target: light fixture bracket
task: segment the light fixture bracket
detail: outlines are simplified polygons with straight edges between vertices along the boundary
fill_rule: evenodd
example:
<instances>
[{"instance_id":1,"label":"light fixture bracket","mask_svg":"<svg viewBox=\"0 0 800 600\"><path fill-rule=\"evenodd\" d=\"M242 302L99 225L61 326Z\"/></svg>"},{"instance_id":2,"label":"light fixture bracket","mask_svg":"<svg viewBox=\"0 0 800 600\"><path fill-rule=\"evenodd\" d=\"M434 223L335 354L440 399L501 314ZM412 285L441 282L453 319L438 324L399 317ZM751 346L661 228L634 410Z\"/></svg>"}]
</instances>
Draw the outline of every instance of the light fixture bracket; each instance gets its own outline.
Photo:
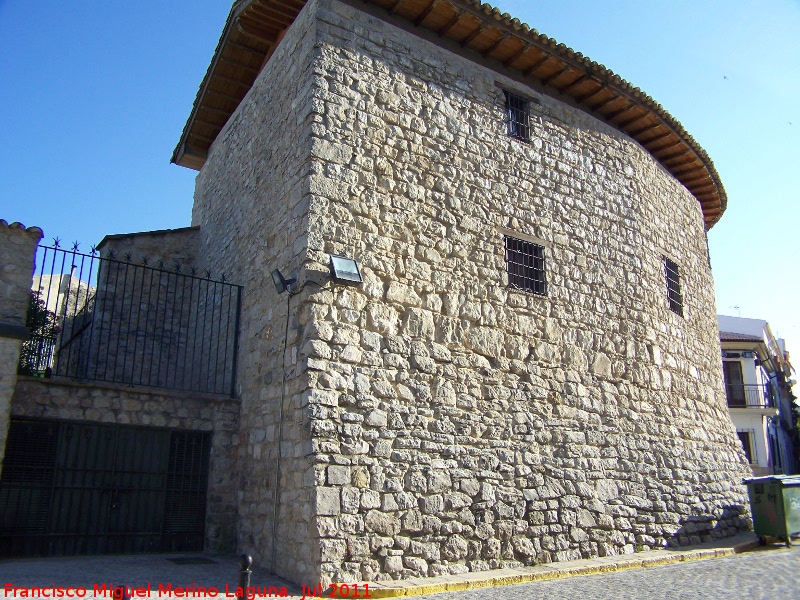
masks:
<instances>
[{"instance_id":1,"label":"light fixture bracket","mask_svg":"<svg viewBox=\"0 0 800 600\"><path fill-rule=\"evenodd\" d=\"M294 277L288 279L283 276L279 269L274 269L271 274L274 285L278 294L281 294L286 291L290 291L290 287L298 280Z\"/></svg>"}]
</instances>

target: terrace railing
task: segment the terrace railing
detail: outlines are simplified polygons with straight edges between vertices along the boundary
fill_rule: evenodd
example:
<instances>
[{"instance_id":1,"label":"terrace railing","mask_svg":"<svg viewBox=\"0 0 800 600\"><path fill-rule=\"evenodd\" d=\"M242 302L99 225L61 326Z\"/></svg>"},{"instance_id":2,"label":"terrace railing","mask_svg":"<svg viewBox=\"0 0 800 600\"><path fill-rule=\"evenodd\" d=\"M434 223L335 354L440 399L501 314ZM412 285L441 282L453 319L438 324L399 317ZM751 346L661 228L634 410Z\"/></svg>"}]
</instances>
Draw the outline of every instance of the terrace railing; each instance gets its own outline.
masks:
<instances>
[{"instance_id":1,"label":"terrace railing","mask_svg":"<svg viewBox=\"0 0 800 600\"><path fill-rule=\"evenodd\" d=\"M728 406L734 408L775 408L775 403L769 385L765 384L732 384L726 383L725 386Z\"/></svg>"},{"instance_id":2,"label":"terrace railing","mask_svg":"<svg viewBox=\"0 0 800 600\"><path fill-rule=\"evenodd\" d=\"M61 249L57 239L53 246L40 246L37 255L38 270L35 274L26 322L32 337L24 343L19 369L22 374L155 387L196 392L234 395L241 287L222 280L212 280L208 271L201 277L193 268L187 273L177 264L171 268L159 260L153 267L145 257L137 263L129 253L120 260L111 253L102 258L94 247L88 254L79 252L77 243L69 250Z\"/></svg>"}]
</instances>

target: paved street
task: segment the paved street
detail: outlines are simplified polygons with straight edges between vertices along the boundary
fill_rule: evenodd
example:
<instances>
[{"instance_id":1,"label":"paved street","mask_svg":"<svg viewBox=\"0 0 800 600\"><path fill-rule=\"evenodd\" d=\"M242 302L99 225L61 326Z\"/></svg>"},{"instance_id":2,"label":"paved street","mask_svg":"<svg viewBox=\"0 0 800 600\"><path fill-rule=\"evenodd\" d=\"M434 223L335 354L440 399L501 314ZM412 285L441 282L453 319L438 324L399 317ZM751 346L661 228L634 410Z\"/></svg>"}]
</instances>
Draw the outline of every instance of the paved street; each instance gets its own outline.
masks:
<instances>
[{"instance_id":1,"label":"paved street","mask_svg":"<svg viewBox=\"0 0 800 600\"><path fill-rule=\"evenodd\" d=\"M563 598L587 600L658 599L680 600L699 599L751 600L759 598L781 599L800 598L800 547L787 548L775 546L729 557L697 561L608 573L471 591L417 596L417 600L557 600Z\"/></svg>"},{"instance_id":2,"label":"paved street","mask_svg":"<svg viewBox=\"0 0 800 600\"><path fill-rule=\"evenodd\" d=\"M726 557L698 560L584 576L573 576L555 580L487 588L471 591L413 596L420 600L532 600L541 599L614 600L627 599L660 600L717 599L728 600L779 599L800 598L800 546L788 549L781 545L772 546ZM154 598L159 584L217 586L222 590L217 598L224 598L224 584L235 587L239 562L233 557L195 557L186 555L176 558L163 555L139 555L135 556L109 556L0 560L0 585L11 583L19 587L48 586L82 586L88 589L87 597L94 597L92 585L107 582L138 586L152 584ZM293 598L300 598L303 589L271 576L263 569L254 565L251 585L262 587L285 585ZM0 598L20 596L0 587ZM166 594L161 597L179 597ZM263 595L256 600L266 600Z\"/></svg>"}]
</instances>

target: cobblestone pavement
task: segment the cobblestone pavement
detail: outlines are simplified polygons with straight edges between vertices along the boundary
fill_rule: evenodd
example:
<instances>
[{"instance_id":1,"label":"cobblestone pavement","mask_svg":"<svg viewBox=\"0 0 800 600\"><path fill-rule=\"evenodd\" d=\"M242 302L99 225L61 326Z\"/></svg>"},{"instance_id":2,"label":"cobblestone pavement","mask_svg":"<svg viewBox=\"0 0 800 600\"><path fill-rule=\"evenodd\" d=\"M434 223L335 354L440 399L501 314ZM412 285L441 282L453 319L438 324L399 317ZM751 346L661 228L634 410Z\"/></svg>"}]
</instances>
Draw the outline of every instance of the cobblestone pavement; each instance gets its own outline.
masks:
<instances>
[{"instance_id":1,"label":"cobblestone pavement","mask_svg":"<svg viewBox=\"0 0 800 600\"><path fill-rule=\"evenodd\" d=\"M777 599L800 598L800 548L771 547L728 557L622 571L478 590L417 596L415 600L552 600L577 598L583 600L661 599L678 600L702 599L749 600L761 598Z\"/></svg>"},{"instance_id":2,"label":"cobblestone pavement","mask_svg":"<svg viewBox=\"0 0 800 600\"><path fill-rule=\"evenodd\" d=\"M738 600L800 598L800 547L772 546L728 557L698 560L592 575L567 577L563 579L466 591L413 596L417 600L535 600L539 599L618 600L632 599L657 600L711 599ZM225 600L225 583L235 590L239 562L233 557L206 557L151 555L143 556L70 557L63 558L0 560L0 586L11 583L20 587L47 586L85 586L88 598L94 597L93 585L106 582L137 586L152 583L152 597L158 597L157 584L220 586L219 600ZM305 590L269 575L265 570L254 567L252 586L285 586L292 598L300 598ZM21 596L0 587L0 598ZM161 596L175 598L174 593ZM106 599L111 595L98 594Z\"/></svg>"}]
</instances>

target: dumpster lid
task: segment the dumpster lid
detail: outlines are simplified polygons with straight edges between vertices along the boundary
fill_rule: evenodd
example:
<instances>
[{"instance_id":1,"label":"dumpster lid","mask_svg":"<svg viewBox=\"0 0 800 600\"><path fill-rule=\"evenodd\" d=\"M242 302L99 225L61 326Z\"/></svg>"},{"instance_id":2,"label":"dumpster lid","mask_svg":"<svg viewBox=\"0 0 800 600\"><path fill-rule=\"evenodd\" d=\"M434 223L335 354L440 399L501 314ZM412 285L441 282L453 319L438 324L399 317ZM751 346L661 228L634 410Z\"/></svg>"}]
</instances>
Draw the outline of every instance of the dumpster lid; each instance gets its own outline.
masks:
<instances>
[{"instance_id":1,"label":"dumpster lid","mask_svg":"<svg viewBox=\"0 0 800 600\"><path fill-rule=\"evenodd\" d=\"M745 478L742 481L743 484L757 483L778 482L785 486L793 486L800 485L800 475L772 475L768 476Z\"/></svg>"}]
</instances>

